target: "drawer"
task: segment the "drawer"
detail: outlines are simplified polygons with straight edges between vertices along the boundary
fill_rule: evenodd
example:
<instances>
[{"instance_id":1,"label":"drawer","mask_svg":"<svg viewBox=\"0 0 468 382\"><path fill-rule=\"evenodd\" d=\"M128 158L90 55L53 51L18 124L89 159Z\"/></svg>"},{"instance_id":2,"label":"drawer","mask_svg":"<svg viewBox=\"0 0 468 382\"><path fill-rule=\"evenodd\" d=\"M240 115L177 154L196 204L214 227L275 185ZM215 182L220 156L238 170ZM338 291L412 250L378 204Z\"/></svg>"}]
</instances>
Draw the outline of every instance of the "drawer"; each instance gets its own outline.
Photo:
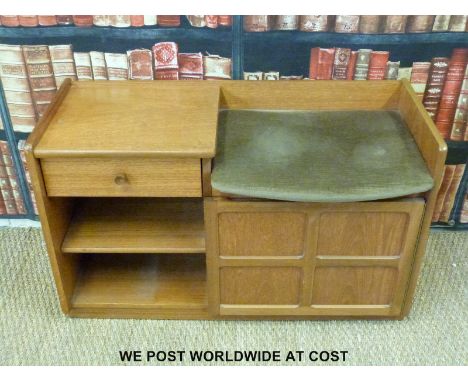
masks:
<instances>
[{"instance_id":1,"label":"drawer","mask_svg":"<svg viewBox=\"0 0 468 382\"><path fill-rule=\"evenodd\" d=\"M45 184L49 196L130 196L153 197L197 197L202 196L201 181L201 168L200 159L194 158L137 158L127 157L125 158L47 158L41 159L41 166Z\"/></svg>"}]
</instances>

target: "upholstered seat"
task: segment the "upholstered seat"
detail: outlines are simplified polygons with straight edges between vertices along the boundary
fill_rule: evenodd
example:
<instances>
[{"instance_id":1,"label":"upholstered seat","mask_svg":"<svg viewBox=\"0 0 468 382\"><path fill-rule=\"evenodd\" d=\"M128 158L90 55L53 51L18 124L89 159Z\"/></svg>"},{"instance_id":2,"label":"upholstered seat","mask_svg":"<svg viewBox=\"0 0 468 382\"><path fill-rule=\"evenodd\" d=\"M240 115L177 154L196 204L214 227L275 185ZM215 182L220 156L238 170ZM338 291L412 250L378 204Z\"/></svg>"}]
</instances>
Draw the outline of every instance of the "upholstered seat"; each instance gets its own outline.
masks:
<instances>
[{"instance_id":1,"label":"upholstered seat","mask_svg":"<svg viewBox=\"0 0 468 382\"><path fill-rule=\"evenodd\" d=\"M375 200L397 197L430 190L433 186L433 180L415 143L398 112L393 111L277 111L243 110L224 110L219 113L217 149L212 176L212 186L221 192L243 196L282 200L313 202L342 202Z\"/></svg>"}]
</instances>

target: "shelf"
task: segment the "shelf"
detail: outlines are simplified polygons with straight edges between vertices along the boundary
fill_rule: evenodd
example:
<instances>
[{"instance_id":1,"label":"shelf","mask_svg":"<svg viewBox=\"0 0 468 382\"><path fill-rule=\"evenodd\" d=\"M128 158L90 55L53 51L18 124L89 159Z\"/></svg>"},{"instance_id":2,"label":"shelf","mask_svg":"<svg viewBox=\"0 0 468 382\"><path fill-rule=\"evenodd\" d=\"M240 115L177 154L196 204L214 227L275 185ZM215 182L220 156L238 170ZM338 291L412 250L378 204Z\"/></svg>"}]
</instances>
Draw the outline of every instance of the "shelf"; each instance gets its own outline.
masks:
<instances>
[{"instance_id":1,"label":"shelf","mask_svg":"<svg viewBox=\"0 0 468 382\"><path fill-rule=\"evenodd\" d=\"M137 255L86 254L80 256L79 273L72 301L72 309L125 308L138 308L147 309L156 308L173 310L178 309L203 309L207 307L206 290L206 275L204 255L182 255L177 256L169 255L137 254Z\"/></svg>"},{"instance_id":2,"label":"shelf","mask_svg":"<svg viewBox=\"0 0 468 382\"><path fill-rule=\"evenodd\" d=\"M198 198L185 199L135 198L92 198L81 200L77 206L68 231L62 245L62 251L68 253L205 253L205 240L203 216L203 200Z\"/></svg>"}]
</instances>

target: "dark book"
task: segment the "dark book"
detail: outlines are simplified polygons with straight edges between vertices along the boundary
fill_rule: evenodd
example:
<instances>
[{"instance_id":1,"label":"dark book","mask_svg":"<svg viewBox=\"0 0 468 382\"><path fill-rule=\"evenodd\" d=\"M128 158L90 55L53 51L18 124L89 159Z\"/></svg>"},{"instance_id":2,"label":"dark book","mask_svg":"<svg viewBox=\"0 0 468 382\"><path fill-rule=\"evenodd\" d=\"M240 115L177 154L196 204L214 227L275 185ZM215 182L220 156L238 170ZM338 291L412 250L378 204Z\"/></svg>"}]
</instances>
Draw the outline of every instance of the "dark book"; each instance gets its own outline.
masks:
<instances>
[{"instance_id":1,"label":"dark book","mask_svg":"<svg viewBox=\"0 0 468 382\"><path fill-rule=\"evenodd\" d=\"M387 66L384 78L386 80L396 80L398 79L398 75L400 63L399 61L395 62L389 61L387 62Z\"/></svg>"},{"instance_id":2,"label":"dark book","mask_svg":"<svg viewBox=\"0 0 468 382\"><path fill-rule=\"evenodd\" d=\"M447 74L449 59L444 57L436 57L431 60L431 66L427 78L427 84L425 88L423 99L423 104L430 117L435 121L436 116L440 101L445 80Z\"/></svg>"},{"instance_id":3,"label":"dark book","mask_svg":"<svg viewBox=\"0 0 468 382\"><path fill-rule=\"evenodd\" d=\"M356 65L358 53L357 51L352 51L351 54L348 67L347 74L347 80L353 80L356 67Z\"/></svg>"},{"instance_id":4,"label":"dark book","mask_svg":"<svg viewBox=\"0 0 468 382\"><path fill-rule=\"evenodd\" d=\"M347 80L347 75L348 67L351 55L351 49L347 48L335 48L335 52L333 64L332 79L335 80Z\"/></svg>"}]
</instances>

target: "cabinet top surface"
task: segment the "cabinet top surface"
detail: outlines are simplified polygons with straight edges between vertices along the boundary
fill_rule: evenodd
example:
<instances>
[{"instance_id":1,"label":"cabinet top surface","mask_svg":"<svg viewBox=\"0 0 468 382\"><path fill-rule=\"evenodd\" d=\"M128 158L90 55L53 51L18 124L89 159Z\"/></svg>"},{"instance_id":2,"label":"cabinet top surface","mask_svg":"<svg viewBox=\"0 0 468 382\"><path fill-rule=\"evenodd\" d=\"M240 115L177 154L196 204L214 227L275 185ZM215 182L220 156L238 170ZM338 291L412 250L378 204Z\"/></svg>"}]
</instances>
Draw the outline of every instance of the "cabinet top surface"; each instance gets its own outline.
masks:
<instances>
[{"instance_id":1,"label":"cabinet top surface","mask_svg":"<svg viewBox=\"0 0 468 382\"><path fill-rule=\"evenodd\" d=\"M219 85L204 81L117 81L105 82L73 82L34 149L35 157L71 156L134 155L175 156L208 158L214 156L215 148L219 98Z\"/></svg>"}]
</instances>

